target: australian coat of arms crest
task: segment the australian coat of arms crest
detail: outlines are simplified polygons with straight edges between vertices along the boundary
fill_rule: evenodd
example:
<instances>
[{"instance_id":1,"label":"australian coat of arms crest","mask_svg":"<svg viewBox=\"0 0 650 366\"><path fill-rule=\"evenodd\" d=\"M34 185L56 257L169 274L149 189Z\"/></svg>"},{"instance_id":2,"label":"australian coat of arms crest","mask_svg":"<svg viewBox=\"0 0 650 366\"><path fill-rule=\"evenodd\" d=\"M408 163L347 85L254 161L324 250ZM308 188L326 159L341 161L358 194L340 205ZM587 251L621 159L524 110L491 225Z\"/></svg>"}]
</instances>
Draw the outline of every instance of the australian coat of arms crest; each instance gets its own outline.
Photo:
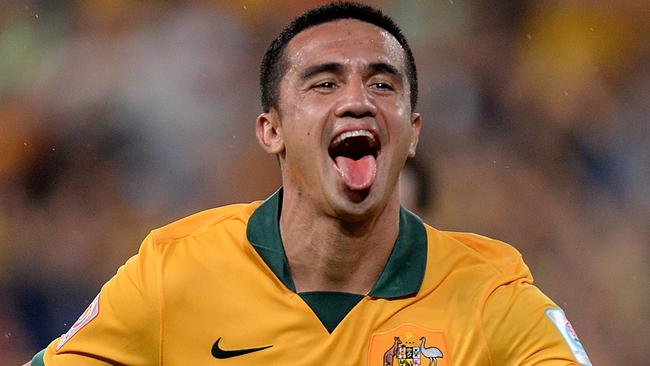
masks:
<instances>
[{"instance_id":1,"label":"australian coat of arms crest","mask_svg":"<svg viewBox=\"0 0 650 366\"><path fill-rule=\"evenodd\" d=\"M427 346L426 341L426 337L421 337L419 343L410 341L403 343L399 337L394 337L394 342L391 348L387 349L384 355L383 366L419 366L423 365L430 366L437 366L437 361L445 356L439 348L433 346Z\"/></svg>"}]
</instances>

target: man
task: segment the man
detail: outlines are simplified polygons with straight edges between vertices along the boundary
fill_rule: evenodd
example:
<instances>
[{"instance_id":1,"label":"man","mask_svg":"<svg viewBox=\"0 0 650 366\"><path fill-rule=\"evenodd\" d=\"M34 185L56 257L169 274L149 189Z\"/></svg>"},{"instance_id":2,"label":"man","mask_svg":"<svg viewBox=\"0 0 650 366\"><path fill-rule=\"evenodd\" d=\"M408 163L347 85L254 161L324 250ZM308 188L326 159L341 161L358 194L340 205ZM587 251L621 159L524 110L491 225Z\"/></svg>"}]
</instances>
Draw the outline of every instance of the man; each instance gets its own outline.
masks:
<instances>
[{"instance_id":1,"label":"man","mask_svg":"<svg viewBox=\"0 0 650 366\"><path fill-rule=\"evenodd\" d=\"M396 25L374 8L342 2L313 9L293 21L270 46L262 62L261 80L263 113L255 121L260 146L279 159L284 186L266 201L222 207L197 214L151 232L138 252L112 278L73 327L32 359L32 365L343 365L589 365L589 360L561 310L537 289L518 252L506 244L476 235L438 231L422 223L418 218L400 206L397 179L407 157L415 155L422 119L414 110L417 100L417 80L414 61L408 44Z\"/></svg>"}]
</instances>

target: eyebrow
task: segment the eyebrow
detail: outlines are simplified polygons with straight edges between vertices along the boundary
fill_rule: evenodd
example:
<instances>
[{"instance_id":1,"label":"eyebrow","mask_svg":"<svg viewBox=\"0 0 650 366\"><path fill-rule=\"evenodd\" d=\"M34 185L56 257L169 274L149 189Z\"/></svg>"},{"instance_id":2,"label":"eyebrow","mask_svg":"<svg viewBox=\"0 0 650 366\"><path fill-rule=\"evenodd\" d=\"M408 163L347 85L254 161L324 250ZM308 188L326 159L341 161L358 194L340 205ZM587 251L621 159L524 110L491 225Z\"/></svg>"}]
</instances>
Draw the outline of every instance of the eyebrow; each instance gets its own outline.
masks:
<instances>
[{"instance_id":1,"label":"eyebrow","mask_svg":"<svg viewBox=\"0 0 650 366\"><path fill-rule=\"evenodd\" d=\"M343 73L344 66L340 63L334 62L326 63L314 65L307 68L300 74L300 79L305 80L309 79L321 73L331 73L338 74ZM369 74L386 74L391 75L401 80L404 79L403 73L398 70L395 66L384 62L378 62L374 63L371 63L368 68Z\"/></svg>"},{"instance_id":2,"label":"eyebrow","mask_svg":"<svg viewBox=\"0 0 650 366\"><path fill-rule=\"evenodd\" d=\"M309 79L314 76L319 74L329 72L337 74L342 73L343 69L343 65L339 63L331 62L333 63L325 63L312 66L305 69L300 75L300 79L305 80Z\"/></svg>"},{"instance_id":3,"label":"eyebrow","mask_svg":"<svg viewBox=\"0 0 650 366\"><path fill-rule=\"evenodd\" d=\"M394 66L390 64L382 62L376 63L370 63L369 68L371 74L381 74L379 73L391 75L403 81L403 74Z\"/></svg>"}]
</instances>

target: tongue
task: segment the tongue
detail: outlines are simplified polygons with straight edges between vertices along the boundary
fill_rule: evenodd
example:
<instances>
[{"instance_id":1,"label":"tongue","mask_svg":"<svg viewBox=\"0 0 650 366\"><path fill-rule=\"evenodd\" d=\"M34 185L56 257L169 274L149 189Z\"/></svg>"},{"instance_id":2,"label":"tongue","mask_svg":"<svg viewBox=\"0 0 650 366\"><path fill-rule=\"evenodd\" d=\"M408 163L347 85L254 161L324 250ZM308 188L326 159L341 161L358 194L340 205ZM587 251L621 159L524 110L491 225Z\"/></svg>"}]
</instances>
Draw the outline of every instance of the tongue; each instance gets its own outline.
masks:
<instances>
[{"instance_id":1,"label":"tongue","mask_svg":"<svg viewBox=\"0 0 650 366\"><path fill-rule=\"evenodd\" d=\"M338 171L348 187L353 190L361 190L369 188L374 182L376 175L376 159L371 155L366 155L358 160L354 160L343 156L338 156L335 160Z\"/></svg>"}]
</instances>

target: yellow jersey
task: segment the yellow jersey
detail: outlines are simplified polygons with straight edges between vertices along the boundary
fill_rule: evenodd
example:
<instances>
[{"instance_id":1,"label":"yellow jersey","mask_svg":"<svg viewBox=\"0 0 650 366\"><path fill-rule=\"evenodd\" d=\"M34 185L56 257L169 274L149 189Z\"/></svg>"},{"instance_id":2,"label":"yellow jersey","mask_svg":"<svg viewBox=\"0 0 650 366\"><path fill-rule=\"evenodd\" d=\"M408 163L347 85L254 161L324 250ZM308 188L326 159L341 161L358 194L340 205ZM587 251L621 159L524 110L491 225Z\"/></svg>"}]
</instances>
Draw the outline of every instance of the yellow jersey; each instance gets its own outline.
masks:
<instances>
[{"instance_id":1,"label":"yellow jersey","mask_svg":"<svg viewBox=\"0 0 650 366\"><path fill-rule=\"evenodd\" d=\"M372 290L366 294L327 292L296 293L279 233L282 190L265 201L221 207L196 214L151 232L144 241L138 253L123 265L68 332L55 340L32 360L33 366L86 365L320 365L414 366L425 365L590 365L587 355L562 311L533 284L531 274L516 250L507 244L474 234L439 231L422 223L416 215L401 207L398 239L383 272Z\"/></svg>"}]
</instances>

